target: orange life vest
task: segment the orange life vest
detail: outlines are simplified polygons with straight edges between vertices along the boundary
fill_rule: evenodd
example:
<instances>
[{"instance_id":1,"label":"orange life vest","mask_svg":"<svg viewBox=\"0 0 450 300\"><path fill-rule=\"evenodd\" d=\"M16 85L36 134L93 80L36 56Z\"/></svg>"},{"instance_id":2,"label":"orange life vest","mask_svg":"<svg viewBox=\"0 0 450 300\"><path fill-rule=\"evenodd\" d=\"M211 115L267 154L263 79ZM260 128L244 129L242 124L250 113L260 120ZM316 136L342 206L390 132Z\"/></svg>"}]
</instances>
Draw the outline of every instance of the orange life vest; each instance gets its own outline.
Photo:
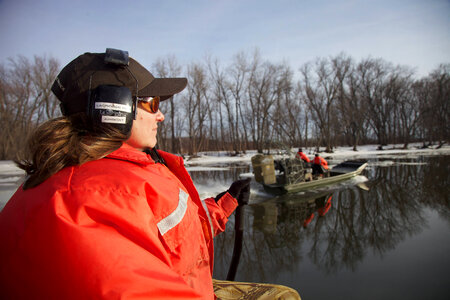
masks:
<instances>
[{"instance_id":1,"label":"orange life vest","mask_svg":"<svg viewBox=\"0 0 450 300\"><path fill-rule=\"evenodd\" d=\"M321 165L324 169L328 169L328 165L327 161L323 158L319 156L316 156L313 161L314 164Z\"/></svg>"},{"instance_id":2,"label":"orange life vest","mask_svg":"<svg viewBox=\"0 0 450 300\"><path fill-rule=\"evenodd\" d=\"M310 160L306 155L306 154L302 152L298 152L297 154L300 158L306 162L308 162L309 164Z\"/></svg>"}]
</instances>

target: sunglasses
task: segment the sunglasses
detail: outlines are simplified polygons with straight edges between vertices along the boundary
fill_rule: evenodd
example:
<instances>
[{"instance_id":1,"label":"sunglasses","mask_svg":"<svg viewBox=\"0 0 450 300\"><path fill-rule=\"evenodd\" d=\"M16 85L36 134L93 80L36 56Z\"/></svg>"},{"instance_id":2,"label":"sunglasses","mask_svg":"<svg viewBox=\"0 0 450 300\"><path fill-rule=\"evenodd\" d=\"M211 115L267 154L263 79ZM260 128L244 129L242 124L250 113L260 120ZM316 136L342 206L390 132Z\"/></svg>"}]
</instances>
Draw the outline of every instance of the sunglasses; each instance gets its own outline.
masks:
<instances>
[{"instance_id":1,"label":"sunglasses","mask_svg":"<svg viewBox=\"0 0 450 300\"><path fill-rule=\"evenodd\" d=\"M160 98L159 96L154 96L156 97L137 97L137 99L141 104L142 108L148 112L153 113L157 113L159 108Z\"/></svg>"}]
</instances>

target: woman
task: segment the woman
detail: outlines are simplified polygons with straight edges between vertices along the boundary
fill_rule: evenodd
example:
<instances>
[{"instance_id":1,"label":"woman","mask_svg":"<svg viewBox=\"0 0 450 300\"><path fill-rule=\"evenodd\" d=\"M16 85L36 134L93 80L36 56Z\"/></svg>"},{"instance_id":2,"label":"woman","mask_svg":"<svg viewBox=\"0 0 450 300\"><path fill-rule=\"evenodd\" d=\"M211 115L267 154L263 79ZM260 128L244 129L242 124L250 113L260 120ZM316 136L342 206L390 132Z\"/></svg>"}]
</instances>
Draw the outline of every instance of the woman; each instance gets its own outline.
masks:
<instances>
[{"instance_id":1,"label":"woman","mask_svg":"<svg viewBox=\"0 0 450 300\"><path fill-rule=\"evenodd\" d=\"M201 201L181 158L155 149L158 124L165 119L158 107L160 102L183 90L187 83L185 78L156 78L124 51L107 49L106 53L85 53L71 62L61 71L52 87L53 92L61 103L63 117L48 121L39 127L29 141L29 158L21 160L20 165L27 173L26 181L17 191L0 214L0 291L2 299L143 299L153 298L213 299L212 271L213 263L213 236L224 230L228 217L240 202L247 203L249 194L249 181L238 181L232 184L229 190L216 197Z\"/></svg>"}]
</instances>

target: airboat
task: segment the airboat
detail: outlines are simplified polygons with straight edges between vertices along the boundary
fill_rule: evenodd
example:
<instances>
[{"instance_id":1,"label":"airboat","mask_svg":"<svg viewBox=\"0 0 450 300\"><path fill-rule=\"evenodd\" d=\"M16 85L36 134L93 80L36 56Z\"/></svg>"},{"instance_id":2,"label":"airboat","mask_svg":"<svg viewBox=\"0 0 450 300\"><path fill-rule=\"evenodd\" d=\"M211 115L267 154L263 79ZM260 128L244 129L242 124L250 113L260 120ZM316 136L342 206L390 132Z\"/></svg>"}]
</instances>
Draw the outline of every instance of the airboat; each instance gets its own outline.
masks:
<instances>
[{"instance_id":1,"label":"airboat","mask_svg":"<svg viewBox=\"0 0 450 300\"><path fill-rule=\"evenodd\" d=\"M266 192L273 194L278 195L303 191L314 189L331 185L350 179L360 174L367 166L367 161L357 161L353 160L345 161L335 166L322 174L318 174L314 172L311 164L305 162L298 158L283 158L279 160L274 160L272 155L257 154L251 158L255 181L263 185Z\"/></svg>"}]
</instances>

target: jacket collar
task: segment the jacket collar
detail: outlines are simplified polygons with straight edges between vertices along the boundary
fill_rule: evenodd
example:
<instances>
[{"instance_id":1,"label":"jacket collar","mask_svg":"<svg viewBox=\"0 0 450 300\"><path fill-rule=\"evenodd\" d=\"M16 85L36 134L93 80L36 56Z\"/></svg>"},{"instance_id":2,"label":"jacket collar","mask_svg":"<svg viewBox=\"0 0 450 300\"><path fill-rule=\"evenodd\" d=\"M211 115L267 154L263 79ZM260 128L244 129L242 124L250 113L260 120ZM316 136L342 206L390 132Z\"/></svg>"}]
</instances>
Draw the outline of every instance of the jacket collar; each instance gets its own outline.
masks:
<instances>
[{"instance_id":1,"label":"jacket collar","mask_svg":"<svg viewBox=\"0 0 450 300\"><path fill-rule=\"evenodd\" d=\"M107 158L123 160L128 161L142 165L146 165L153 164L155 163L151 157L151 156L141 151L140 151L125 143L123 143L121 147L113 152L106 156Z\"/></svg>"}]
</instances>

